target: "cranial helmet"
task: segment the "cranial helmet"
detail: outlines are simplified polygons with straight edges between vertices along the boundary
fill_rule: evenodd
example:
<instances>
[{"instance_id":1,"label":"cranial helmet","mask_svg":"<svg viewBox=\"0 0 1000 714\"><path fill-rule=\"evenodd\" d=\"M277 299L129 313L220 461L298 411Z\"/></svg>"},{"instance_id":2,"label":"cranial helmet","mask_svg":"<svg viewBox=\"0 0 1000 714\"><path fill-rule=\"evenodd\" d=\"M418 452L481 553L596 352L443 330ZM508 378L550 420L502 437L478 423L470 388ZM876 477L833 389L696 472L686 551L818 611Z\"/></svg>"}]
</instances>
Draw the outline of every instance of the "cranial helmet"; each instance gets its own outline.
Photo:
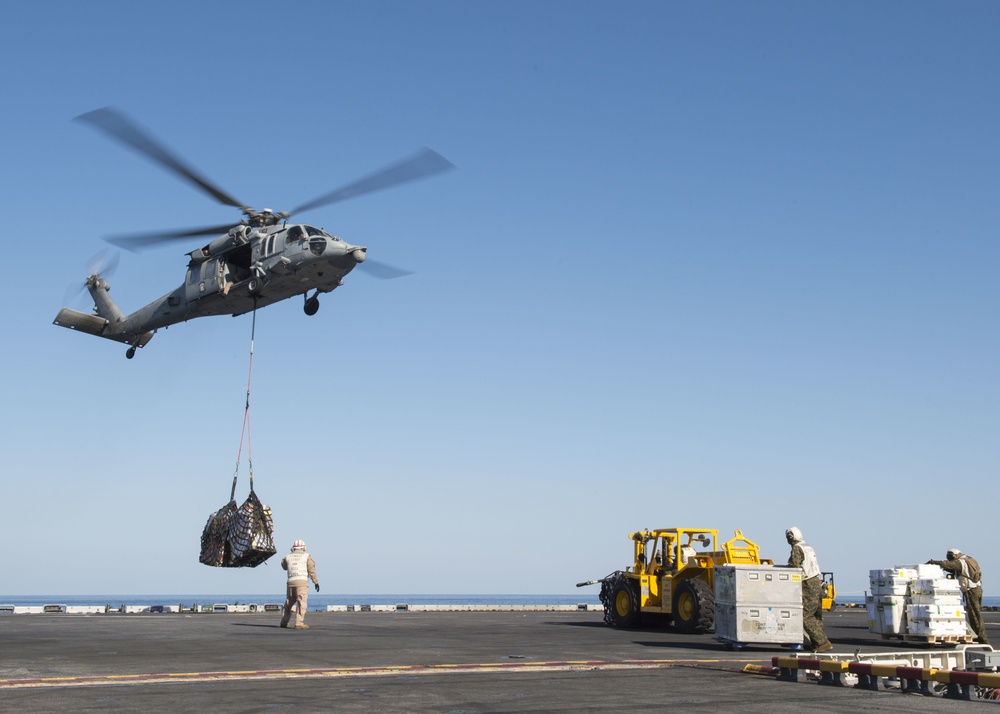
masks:
<instances>
[{"instance_id":1,"label":"cranial helmet","mask_svg":"<svg viewBox=\"0 0 1000 714\"><path fill-rule=\"evenodd\" d=\"M949 559L954 559L960 557L963 552L956 548L951 548L947 551L947 555Z\"/></svg>"},{"instance_id":2,"label":"cranial helmet","mask_svg":"<svg viewBox=\"0 0 1000 714\"><path fill-rule=\"evenodd\" d=\"M295 540L292 547L292 551L299 550L305 550L306 548L304 541L300 540Z\"/></svg>"},{"instance_id":3,"label":"cranial helmet","mask_svg":"<svg viewBox=\"0 0 1000 714\"><path fill-rule=\"evenodd\" d=\"M787 541L791 544L803 541L803 537L801 531L798 527L793 526L786 530L785 534Z\"/></svg>"}]
</instances>

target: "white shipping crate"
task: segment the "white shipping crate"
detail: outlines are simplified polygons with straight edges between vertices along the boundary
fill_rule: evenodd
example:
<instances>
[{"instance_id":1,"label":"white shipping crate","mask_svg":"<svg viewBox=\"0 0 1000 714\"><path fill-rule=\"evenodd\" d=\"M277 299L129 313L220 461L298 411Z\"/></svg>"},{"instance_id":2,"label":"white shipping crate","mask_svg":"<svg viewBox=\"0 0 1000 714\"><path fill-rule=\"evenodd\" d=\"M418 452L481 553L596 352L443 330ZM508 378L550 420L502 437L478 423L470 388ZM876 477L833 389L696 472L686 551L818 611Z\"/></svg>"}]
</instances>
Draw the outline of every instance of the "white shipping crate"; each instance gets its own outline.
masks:
<instances>
[{"instance_id":1,"label":"white shipping crate","mask_svg":"<svg viewBox=\"0 0 1000 714\"><path fill-rule=\"evenodd\" d=\"M893 579L880 579L876 580L870 580L870 591L872 595L879 596L903 596L907 594L908 590L909 581Z\"/></svg>"},{"instance_id":2,"label":"white shipping crate","mask_svg":"<svg viewBox=\"0 0 1000 714\"><path fill-rule=\"evenodd\" d=\"M869 630L874 633L881 634L905 634L905 617L906 598L902 596L870 596L866 599L869 616Z\"/></svg>"},{"instance_id":3,"label":"white shipping crate","mask_svg":"<svg viewBox=\"0 0 1000 714\"><path fill-rule=\"evenodd\" d=\"M926 563L913 566L900 566L903 567L915 568L916 574L913 579L937 579L946 577L945 572L939 565Z\"/></svg>"},{"instance_id":4,"label":"white shipping crate","mask_svg":"<svg viewBox=\"0 0 1000 714\"><path fill-rule=\"evenodd\" d=\"M906 608L907 617L911 620L920 620L941 621L951 619L965 621L965 611L962 606L954 607L949 607L933 604L909 604Z\"/></svg>"},{"instance_id":5,"label":"white shipping crate","mask_svg":"<svg viewBox=\"0 0 1000 714\"><path fill-rule=\"evenodd\" d=\"M915 593L908 596L908 603L915 605L933 605L950 608L955 607L963 607L963 600L961 594L934 595L934 594Z\"/></svg>"},{"instance_id":6,"label":"white shipping crate","mask_svg":"<svg viewBox=\"0 0 1000 714\"><path fill-rule=\"evenodd\" d=\"M913 595L919 594L937 596L952 596L961 594L960 586L958 580L945 578L936 578L932 579L915 579L910 584L910 593Z\"/></svg>"},{"instance_id":7,"label":"white shipping crate","mask_svg":"<svg viewBox=\"0 0 1000 714\"><path fill-rule=\"evenodd\" d=\"M802 570L798 568L777 567L768 565L744 564L730 564L716 567L714 571L714 594L716 604L724 604L754 606L802 606Z\"/></svg>"},{"instance_id":8,"label":"white shipping crate","mask_svg":"<svg viewBox=\"0 0 1000 714\"><path fill-rule=\"evenodd\" d=\"M869 631L878 634L882 634L884 630L884 626L882 624L883 620L873 597L866 597L866 605L868 613L869 625Z\"/></svg>"},{"instance_id":9,"label":"white shipping crate","mask_svg":"<svg viewBox=\"0 0 1000 714\"><path fill-rule=\"evenodd\" d=\"M918 620L910 623L908 630L908 634L922 636L963 636L969 633L965 622L931 622Z\"/></svg>"},{"instance_id":10,"label":"white shipping crate","mask_svg":"<svg viewBox=\"0 0 1000 714\"><path fill-rule=\"evenodd\" d=\"M749 606L716 603L715 619L716 639L726 642L739 643L800 644L804 638L801 603L795 606Z\"/></svg>"},{"instance_id":11,"label":"white shipping crate","mask_svg":"<svg viewBox=\"0 0 1000 714\"><path fill-rule=\"evenodd\" d=\"M887 569L875 569L870 571L870 579L875 580L897 580L908 581L917 578L917 570L915 566L897 566Z\"/></svg>"},{"instance_id":12,"label":"white shipping crate","mask_svg":"<svg viewBox=\"0 0 1000 714\"><path fill-rule=\"evenodd\" d=\"M917 574L916 568L908 566L897 566L891 569L876 569L870 571L870 590L873 596L885 595L889 596L906 595L909 582L915 578Z\"/></svg>"}]
</instances>

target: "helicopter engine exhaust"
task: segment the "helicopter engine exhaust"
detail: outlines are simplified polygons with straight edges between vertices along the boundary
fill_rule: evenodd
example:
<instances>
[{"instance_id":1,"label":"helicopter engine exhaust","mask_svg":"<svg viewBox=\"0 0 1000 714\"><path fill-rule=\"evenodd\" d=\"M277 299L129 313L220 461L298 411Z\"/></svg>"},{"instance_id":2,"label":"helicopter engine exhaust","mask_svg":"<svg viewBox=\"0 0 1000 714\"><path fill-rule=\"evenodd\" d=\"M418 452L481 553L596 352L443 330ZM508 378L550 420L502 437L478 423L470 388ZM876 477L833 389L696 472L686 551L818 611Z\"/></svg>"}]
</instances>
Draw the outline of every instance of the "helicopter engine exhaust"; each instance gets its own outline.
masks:
<instances>
[{"instance_id":1,"label":"helicopter engine exhaust","mask_svg":"<svg viewBox=\"0 0 1000 714\"><path fill-rule=\"evenodd\" d=\"M229 230L227 234L213 241L202 248L188 253L191 260L195 264L203 262L215 256L223 254L238 246L248 243L251 237L251 231L248 227L241 225Z\"/></svg>"}]
</instances>

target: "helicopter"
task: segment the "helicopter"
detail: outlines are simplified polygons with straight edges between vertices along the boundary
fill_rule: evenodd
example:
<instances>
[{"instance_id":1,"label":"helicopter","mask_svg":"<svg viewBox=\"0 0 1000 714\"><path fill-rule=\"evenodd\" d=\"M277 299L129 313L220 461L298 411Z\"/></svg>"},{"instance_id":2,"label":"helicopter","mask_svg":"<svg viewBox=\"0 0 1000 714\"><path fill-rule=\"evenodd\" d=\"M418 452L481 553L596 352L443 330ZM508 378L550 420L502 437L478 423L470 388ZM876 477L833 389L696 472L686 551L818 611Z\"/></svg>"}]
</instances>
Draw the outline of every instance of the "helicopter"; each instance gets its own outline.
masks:
<instances>
[{"instance_id":1,"label":"helicopter","mask_svg":"<svg viewBox=\"0 0 1000 714\"><path fill-rule=\"evenodd\" d=\"M367 247L354 245L308 223L289 223L288 219L299 213L450 170L454 165L429 147L415 155L302 204L289 211L275 212L268 208L258 210L240 202L195 171L114 108L106 107L77 116L76 120L91 125L181 178L224 205L238 208L244 216L239 222L177 231L149 233L106 238L108 242L133 252L160 243L213 235L219 236L205 245L188 253L189 260L184 284L126 316L111 297L109 280L97 268L89 274L84 284L95 303L91 314L63 307L53 324L129 345L125 356L132 360L138 348L145 347L158 329L201 317L216 315L238 316L302 294L305 314L311 316L317 314L320 294L332 292L356 266L367 261ZM409 274L396 268L369 260L366 268L373 277L390 278Z\"/></svg>"}]
</instances>

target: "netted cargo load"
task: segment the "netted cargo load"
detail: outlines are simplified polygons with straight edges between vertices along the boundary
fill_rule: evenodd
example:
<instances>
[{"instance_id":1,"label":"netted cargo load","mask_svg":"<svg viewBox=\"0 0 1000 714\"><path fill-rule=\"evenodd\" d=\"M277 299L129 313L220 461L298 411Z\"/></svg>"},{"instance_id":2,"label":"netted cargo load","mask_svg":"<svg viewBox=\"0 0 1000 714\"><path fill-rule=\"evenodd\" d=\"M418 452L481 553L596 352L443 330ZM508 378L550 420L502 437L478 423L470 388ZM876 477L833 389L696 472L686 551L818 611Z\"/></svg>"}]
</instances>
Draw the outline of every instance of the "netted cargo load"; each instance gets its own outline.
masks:
<instances>
[{"instance_id":1,"label":"netted cargo load","mask_svg":"<svg viewBox=\"0 0 1000 714\"><path fill-rule=\"evenodd\" d=\"M271 510L263 504L251 488L250 497L237 509L235 499L209 517L202 534L200 562L213 567L255 567L276 553L273 538L274 531Z\"/></svg>"},{"instance_id":2,"label":"netted cargo load","mask_svg":"<svg viewBox=\"0 0 1000 714\"><path fill-rule=\"evenodd\" d=\"M232 524L230 541L231 545L229 567L255 567L276 553L273 538L273 522L270 509L261 502L252 489L249 496L240 508Z\"/></svg>"},{"instance_id":3,"label":"netted cargo load","mask_svg":"<svg viewBox=\"0 0 1000 714\"><path fill-rule=\"evenodd\" d=\"M201 549L200 562L213 567L224 567L230 550L230 529L238 511L236 501L231 499L228 504L209 516L201 537Z\"/></svg>"}]
</instances>

